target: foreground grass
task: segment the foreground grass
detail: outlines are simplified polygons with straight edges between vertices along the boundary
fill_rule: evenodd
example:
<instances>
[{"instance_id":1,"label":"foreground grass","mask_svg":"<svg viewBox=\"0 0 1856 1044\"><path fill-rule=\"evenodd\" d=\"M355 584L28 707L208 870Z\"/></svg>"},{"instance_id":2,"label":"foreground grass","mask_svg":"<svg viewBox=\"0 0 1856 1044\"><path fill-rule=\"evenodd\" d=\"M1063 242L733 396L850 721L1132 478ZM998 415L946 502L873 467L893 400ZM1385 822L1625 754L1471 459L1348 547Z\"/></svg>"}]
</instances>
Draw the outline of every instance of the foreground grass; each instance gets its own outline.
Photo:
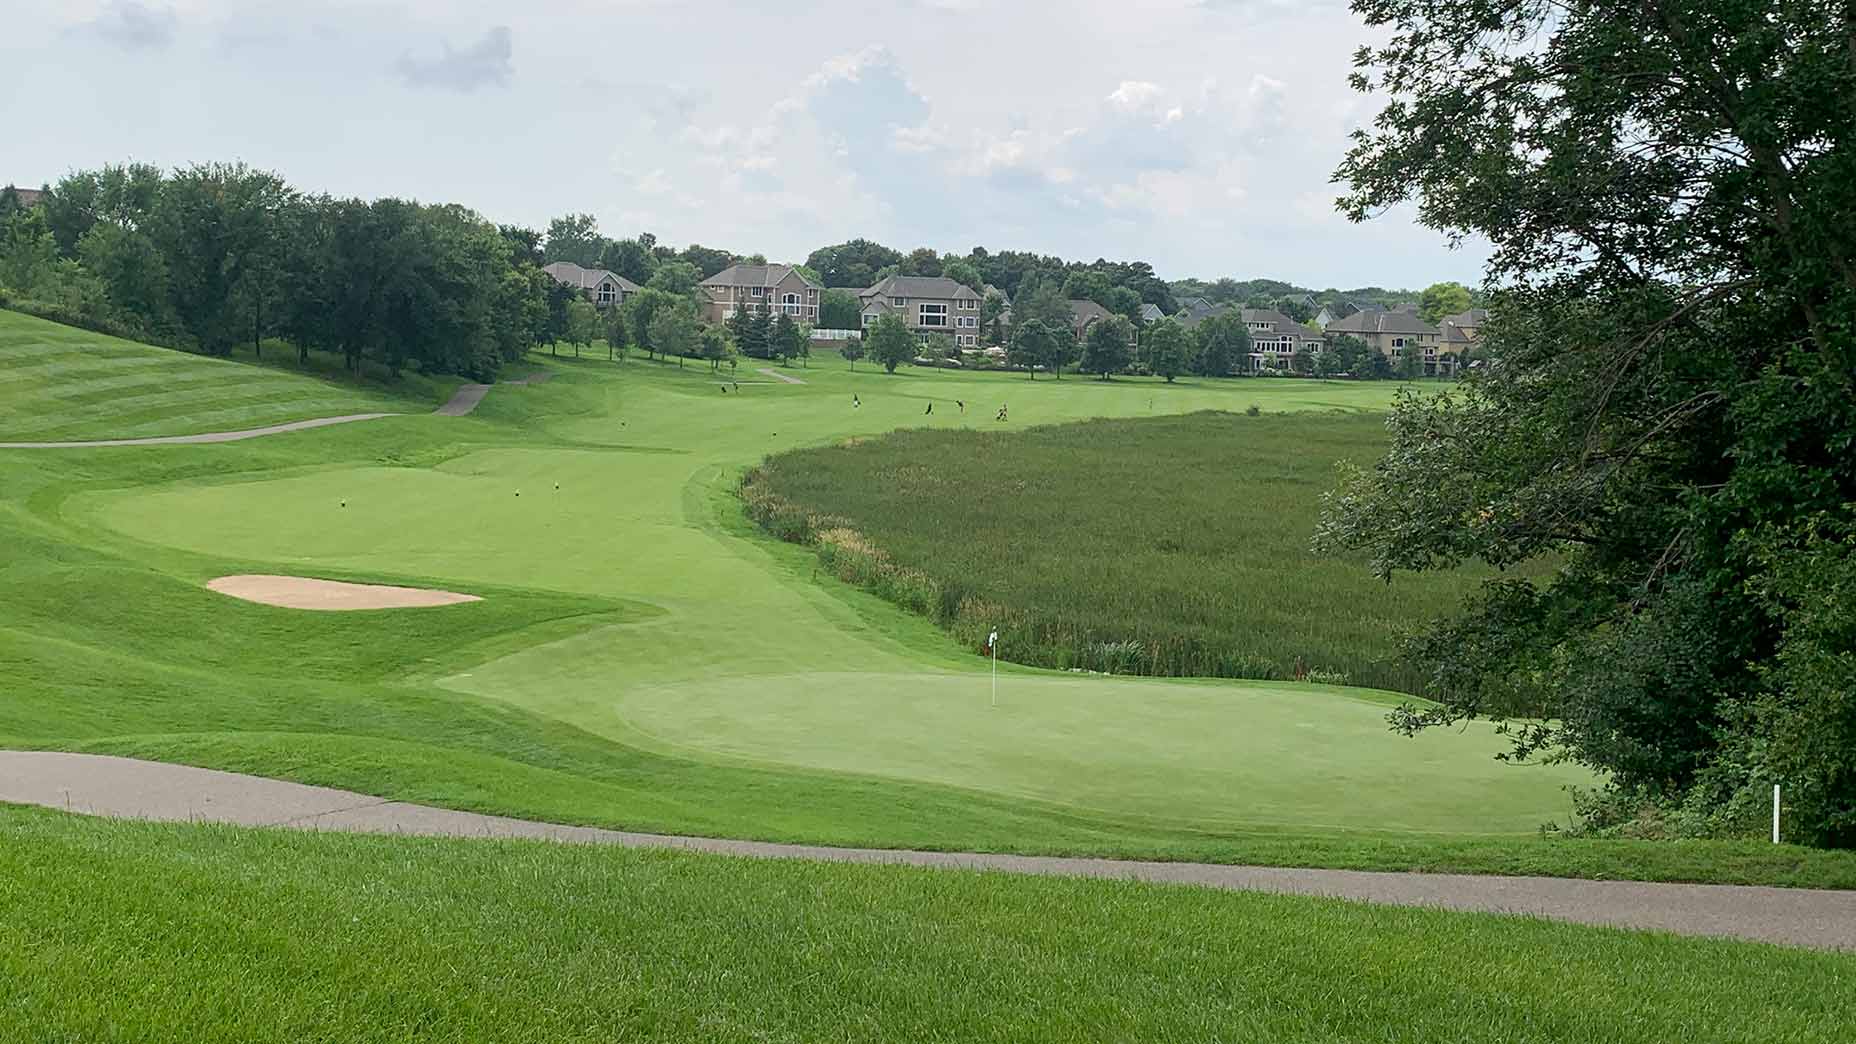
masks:
<instances>
[{"instance_id":1,"label":"foreground grass","mask_svg":"<svg viewBox=\"0 0 1856 1044\"><path fill-rule=\"evenodd\" d=\"M407 375L396 381L355 378L335 368L334 358L314 353L307 369L299 366L294 350L274 343L263 360L254 357L250 344L241 344L228 360L146 345L72 328L15 312L0 310L0 441L58 441L174 435L249 428L316 417L368 412L424 411L444 401L460 381Z\"/></svg>"},{"instance_id":2,"label":"foreground grass","mask_svg":"<svg viewBox=\"0 0 1856 1044\"><path fill-rule=\"evenodd\" d=\"M788 862L507 842L395 839L95 821L50 812L0 809L0 1039L264 1041L895 1040L1643 1041L1842 1041L1856 1018L1856 957L1497 917L1120 882Z\"/></svg>"},{"instance_id":3,"label":"foreground grass","mask_svg":"<svg viewBox=\"0 0 1856 1044\"><path fill-rule=\"evenodd\" d=\"M1012 431L903 430L883 438L778 455L751 474L746 491L753 514L781 536L818 544L822 564L844 579L865 584L935 618L965 643L978 646L995 627L1003 636L1001 656L1020 663L1118 673L1287 679L1303 667L1317 676L1370 687L1416 691L1419 674L1394 662L1397 637L1455 609L1487 571L1404 576L1393 586L1373 578L1363 562L1318 555L1309 549L1323 491L1331 487L1339 461L1369 463L1385 450L1385 430L1379 416L1300 413L1256 416L1206 412L1182 416L1105 420Z\"/></svg>"}]
</instances>

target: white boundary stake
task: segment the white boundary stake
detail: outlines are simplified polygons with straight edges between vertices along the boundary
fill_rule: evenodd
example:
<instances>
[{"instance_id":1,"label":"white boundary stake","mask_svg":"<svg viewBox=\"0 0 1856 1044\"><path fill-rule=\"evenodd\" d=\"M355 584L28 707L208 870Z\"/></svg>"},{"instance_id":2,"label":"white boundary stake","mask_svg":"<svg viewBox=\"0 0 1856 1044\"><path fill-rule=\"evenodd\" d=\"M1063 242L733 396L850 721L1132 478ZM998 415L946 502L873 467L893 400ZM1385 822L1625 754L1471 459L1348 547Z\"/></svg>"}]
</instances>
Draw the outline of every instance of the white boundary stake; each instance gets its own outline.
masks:
<instances>
[{"instance_id":1,"label":"white boundary stake","mask_svg":"<svg viewBox=\"0 0 1856 1044\"><path fill-rule=\"evenodd\" d=\"M1772 843L1779 844L1780 840L1781 790L1780 784L1775 783L1773 787L1772 810Z\"/></svg>"},{"instance_id":2,"label":"white boundary stake","mask_svg":"<svg viewBox=\"0 0 1856 1044\"><path fill-rule=\"evenodd\" d=\"M991 706L997 707L997 653L998 633L995 628L989 635L989 647L992 659L991 670ZM1775 826L1775 841L1776 839L1776 824Z\"/></svg>"}]
</instances>

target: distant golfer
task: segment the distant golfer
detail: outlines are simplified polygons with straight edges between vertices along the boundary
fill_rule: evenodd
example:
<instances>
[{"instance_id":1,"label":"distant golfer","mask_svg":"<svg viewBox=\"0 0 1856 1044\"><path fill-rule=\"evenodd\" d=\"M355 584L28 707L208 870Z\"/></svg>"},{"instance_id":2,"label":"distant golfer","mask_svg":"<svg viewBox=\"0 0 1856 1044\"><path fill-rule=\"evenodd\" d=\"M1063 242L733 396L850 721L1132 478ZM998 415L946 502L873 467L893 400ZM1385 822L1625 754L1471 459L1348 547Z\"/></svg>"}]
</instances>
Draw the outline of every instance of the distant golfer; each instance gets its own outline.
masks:
<instances>
[{"instance_id":1,"label":"distant golfer","mask_svg":"<svg viewBox=\"0 0 1856 1044\"><path fill-rule=\"evenodd\" d=\"M1001 422L1007 421L1008 417L1008 410L1006 405L1002 404L998 411L996 419Z\"/></svg>"},{"instance_id":2,"label":"distant golfer","mask_svg":"<svg viewBox=\"0 0 1856 1044\"><path fill-rule=\"evenodd\" d=\"M965 404L963 400L956 400L957 405L962 415L965 413Z\"/></svg>"},{"instance_id":3,"label":"distant golfer","mask_svg":"<svg viewBox=\"0 0 1856 1044\"><path fill-rule=\"evenodd\" d=\"M854 393L853 398L853 402L854 408L860 408L861 404L860 398Z\"/></svg>"},{"instance_id":4,"label":"distant golfer","mask_svg":"<svg viewBox=\"0 0 1856 1044\"><path fill-rule=\"evenodd\" d=\"M928 402L925 412L925 415L932 415L933 411L933 402Z\"/></svg>"}]
</instances>

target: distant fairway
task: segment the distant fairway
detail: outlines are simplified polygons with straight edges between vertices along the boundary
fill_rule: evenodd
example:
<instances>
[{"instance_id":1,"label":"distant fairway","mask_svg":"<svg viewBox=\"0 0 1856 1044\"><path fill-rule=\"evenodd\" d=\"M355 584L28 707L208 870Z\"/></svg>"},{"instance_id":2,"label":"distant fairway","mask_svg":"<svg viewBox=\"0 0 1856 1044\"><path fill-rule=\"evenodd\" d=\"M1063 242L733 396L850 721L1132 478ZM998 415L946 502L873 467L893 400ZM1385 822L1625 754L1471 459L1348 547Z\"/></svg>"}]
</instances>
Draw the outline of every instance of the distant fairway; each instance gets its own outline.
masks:
<instances>
[{"instance_id":1,"label":"distant fairway","mask_svg":"<svg viewBox=\"0 0 1856 1044\"><path fill-rule=\"evenodd\" d=\"M249 365L249 345L241 346L243 362L201 356L96 334L0 309L0 441L49 441L177 435L251 428L289 421L356 413L430 409L454 383L410 378L392 394L381 388L339 384L290 371Z\"/></svg>"},{"instance_id":2,"label":"distant fairway","mask_svg":"<svg viewBox=\"0 0 1856 1044\"><path fill-rule=\"evenodd\" d=\"M859 375L860 408L819 385L843 387L851 378L826 371L806 387L766 386L755 398L723 399L700 374L634 367L635 379L603 381L594 387L616 399L607 419L563 424L578 438L622 441L635 429L660 449L496 448L462 454L428 467L328 466L293 475L128 490L73 499L71 510L140 540L312 574L316 568L448 578L447 583L521 585L647 603L668 611L648 622L601 629L454 672L442 685L556 718L608 739L677 755L951 786L1145 822L1208 830L1252 826L1521 834L1564 812L1563 784L1591 782L1581 770L1500 765L1490 757L1500 746L1485 726L1406 741L1386 731L1384 705L1318 686L1197 684L1008 672L1001 709L989 711L984 663L926 632L931 657L896 646L807 579L784 575L766 549L719 531L718 515L739 514L728 493L733 469L706 463L751 460L756 440L796 441L894 417L894 392L940 390L940 382ZM1041 385L1020 411L1144 405L1170 388L1101 389L1079 381ZM960 395L998 394L1002 380L968 382ZM1233 388L1265 396L1277 388L1258 381Z\"/></svg>"},{"instance_id":3,"label":"distant fairway","mask_svg":"<svg viewBox=\"0 0 1856 1044\"><path fill-rule=\"evenodd\" d=\"M1852 877L1839 860L1763 848L1544 841L1533 828L1568 814L1564 783L1590 780L1572 768L1498 765L1499 739L1480 727L1405 740L1385 731L1383 696L1311 685L1111 678L1001 666L999 709L988 708L986 663L926 620L818 573L813 552L760 534L734 494L741 471L772 451L872 436L915 424L993 428L997 405L1009 402L1013 424L1224 409L1378 411L1392 387L1307 381L1107 382L907 370L894 376L818 362L795 384L769 382L726 393L704 365L538 359L556 380L489 396L469 419L411 415L214 446L0 452L0 665L0 745L116 753L246 771L463 809L662 832L858 845L1186 858L1219 861L1809 883ZM415 610L315 613L242 601L206 589L209 579L235 574L277 574L469 592L483 601Z\"/></svg>"}]
</instances>

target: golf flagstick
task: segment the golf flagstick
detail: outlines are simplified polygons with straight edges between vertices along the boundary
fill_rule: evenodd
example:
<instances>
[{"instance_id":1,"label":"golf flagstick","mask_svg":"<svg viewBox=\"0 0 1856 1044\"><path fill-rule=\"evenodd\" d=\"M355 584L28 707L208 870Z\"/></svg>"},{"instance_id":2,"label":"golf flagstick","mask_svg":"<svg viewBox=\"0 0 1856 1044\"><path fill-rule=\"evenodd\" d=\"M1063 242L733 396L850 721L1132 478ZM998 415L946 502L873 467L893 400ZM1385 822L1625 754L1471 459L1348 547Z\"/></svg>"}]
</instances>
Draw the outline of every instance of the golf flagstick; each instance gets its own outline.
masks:
<instances>
[{"instance_id":1,"label":"golf flagstick","mask_svg":"<svg viewBox=\"0 0 1856 1044\"><path fill-rule=\"evenodd\" d=\"M992 658L991 673L991 705L996 708L997 702L997 648L998 634L995 628L989 635L988 646Z\"/></svg>"}]
</instances>

